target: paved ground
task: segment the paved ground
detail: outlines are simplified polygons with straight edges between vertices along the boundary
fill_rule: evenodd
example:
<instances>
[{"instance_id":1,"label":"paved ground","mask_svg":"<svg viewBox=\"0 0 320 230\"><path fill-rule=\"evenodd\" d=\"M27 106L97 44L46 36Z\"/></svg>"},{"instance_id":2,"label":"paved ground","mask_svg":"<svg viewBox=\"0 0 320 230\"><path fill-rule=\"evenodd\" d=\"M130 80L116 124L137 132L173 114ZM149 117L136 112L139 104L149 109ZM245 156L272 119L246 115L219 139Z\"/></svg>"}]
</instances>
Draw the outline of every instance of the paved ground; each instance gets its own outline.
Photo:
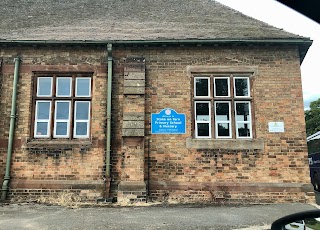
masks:
<instances>
[{"instance_id":1,"label":"paved ground","mask_svg":"<svg viewBox=\"0 0 320 230\"><path fill-rule=\"evenodd\" d=\"M69 208L57 206L50 206L35 204L15 204L5 205L0 203L0 229L12 230L33 229L48 229L52 230L57 229L61 230L68 229L151 229L213 229L217 230L236 229L267 229L274 220L288 214L306 210L316 209L315 206L307 204L288 204L266 205L258 205L237 207L233 206L209 206L189 205L167 206L131 207L105 207Z\"/></svg>"}]
</instances>

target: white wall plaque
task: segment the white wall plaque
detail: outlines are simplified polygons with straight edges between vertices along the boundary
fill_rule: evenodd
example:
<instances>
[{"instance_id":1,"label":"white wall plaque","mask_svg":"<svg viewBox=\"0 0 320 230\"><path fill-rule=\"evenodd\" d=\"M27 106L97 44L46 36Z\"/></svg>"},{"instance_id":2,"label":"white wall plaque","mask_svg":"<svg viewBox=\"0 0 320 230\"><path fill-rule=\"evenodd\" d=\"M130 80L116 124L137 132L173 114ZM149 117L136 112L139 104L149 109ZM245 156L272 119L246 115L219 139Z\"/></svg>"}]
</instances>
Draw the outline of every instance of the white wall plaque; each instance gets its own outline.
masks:
<instances>
[{"instance_id":1,"label":"white wall plaque","mask_svg":"<svg viewBox=\"0 0 320 230\"><path fill-rule=\"evenodd\" d=\"M284 132L284 122L269 122L268 124L269 130L269 132L274 132L276 133L280 132Z\"/></svg>"}]
</instances>

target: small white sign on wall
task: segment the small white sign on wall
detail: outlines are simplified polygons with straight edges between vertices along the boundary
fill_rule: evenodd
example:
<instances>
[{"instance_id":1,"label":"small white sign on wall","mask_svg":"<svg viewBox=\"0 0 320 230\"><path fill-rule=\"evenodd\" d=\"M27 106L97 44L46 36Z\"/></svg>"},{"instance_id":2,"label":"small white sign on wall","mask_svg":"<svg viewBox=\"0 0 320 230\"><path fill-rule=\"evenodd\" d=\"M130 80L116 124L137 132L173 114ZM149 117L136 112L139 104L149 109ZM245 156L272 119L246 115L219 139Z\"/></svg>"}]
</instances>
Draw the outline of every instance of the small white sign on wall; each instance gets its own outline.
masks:
<instances>
[{"instance_id":1,"label":"small white sign on wall","mask_svg":"<svg viewBox=\"0 0 320 230\"><path fill-rule=\"evenodd\" d=\"M284 132L284 122L270 122L268 123L269 131L270 132L278 133L280 132Z\"/></svg>"}]
</instances>

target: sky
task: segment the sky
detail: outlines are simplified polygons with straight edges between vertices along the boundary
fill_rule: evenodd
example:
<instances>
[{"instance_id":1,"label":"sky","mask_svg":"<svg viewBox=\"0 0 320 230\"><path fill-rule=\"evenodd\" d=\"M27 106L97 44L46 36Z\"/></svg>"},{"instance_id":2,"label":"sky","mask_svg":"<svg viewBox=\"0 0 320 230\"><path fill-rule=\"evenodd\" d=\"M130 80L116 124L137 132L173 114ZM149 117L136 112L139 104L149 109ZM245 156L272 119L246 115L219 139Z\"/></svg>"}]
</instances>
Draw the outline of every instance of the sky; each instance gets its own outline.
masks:
<instances>
[{"instance_id":1,"label":"sky","mask_svg":"<svg viewBox=\"0 0 320 230\"><path fill-rule=\"evenodd\" d=\"M306 56L301 66L301 72L304 103L304 108L309 109L310 102L320 98L320 75L317 71L320 66L320 24L274 0L215 0L221 3L252 17L276 27L295 34L310 38L313 42L312 46L310 47Z\"/></svg>"}]
</instances>

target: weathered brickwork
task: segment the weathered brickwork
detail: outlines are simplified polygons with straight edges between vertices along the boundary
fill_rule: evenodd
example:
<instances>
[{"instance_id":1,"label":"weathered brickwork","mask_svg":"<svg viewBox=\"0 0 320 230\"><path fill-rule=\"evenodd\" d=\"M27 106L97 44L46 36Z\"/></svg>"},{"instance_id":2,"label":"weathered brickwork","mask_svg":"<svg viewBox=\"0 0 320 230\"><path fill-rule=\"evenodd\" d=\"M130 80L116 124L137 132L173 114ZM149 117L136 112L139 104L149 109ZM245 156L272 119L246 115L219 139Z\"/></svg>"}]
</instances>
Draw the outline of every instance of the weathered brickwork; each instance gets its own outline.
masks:
<instances>
[{"instance_id":1,"label":"weathered brickwork","mask_svg":"<svg viewBox=\"0 0 320 230\"><path fill-rule=\"evenodd\" d=\"M144 119L145 109L145 62L144 58L127 58L124 68L124 93L123 108L122 147L122 151L123 157L121 163L122 164L121 171L121 181L118 186L117 201L121 204L126 204L134 202L146 201L146 185L144 179L144 125L144 120L141 121L142 116Z\"/></svg>"},{"instance_id":2,"label":"weathered brickwork","mask_svg":"<svg viewBox=\"0 0 320 230\"><path fill-rule=\"evenodd\" d=\"M162 200L162 195L157 195L156 188L160 189L169 197L177 191L182 193L179 197L185 201L210 201L209 195L201 196L194 195L192 199L188 196L184 197L183 193L188 194L188 191L192 191L193 183L203 184L228 183L239 183L238 187L244 186L247 182L256 183L256 187L261 187L261 183L292 183L300 188L291 193L285 193L286 187L278 190L276 185L272 185L269 192L259 189L254 190L251 196L245 195L241 196L237 195L237 190L229 192L231 197L225 200L232 201L243 199L244 196L251 197L253 202L260 200L275 202L275 196L279 196L279 202L288 202L294 197L300 197L294 200L303 201L308 200L301 185L310 183L308 175L307 156L300 73L300 66L297 49L293 47L273 47L198 47L194 48L184 47L177 48L167 47L136 49L122 49L115 52L117 66L121 66L123 62L123 56L142 56L146 58L146 147L150 138L150 149L145 149L145 163L150 152L150 180L151 196ZM187 66L208 66L255 67L256 71L253 80L253 110L255 139L259 140L260 149L228 149L228 141L218 145L225 146L218 149L209 149L186 148L186 139L194 137L192 123L191 80L187 75ZM172 108L181 113L185 113L187 117L187 133L183 135L150 135L150 121L151 113L157 113L164 108ZM285 125L285 133L268 133L268 123L272 121L283 121ZM113 171L119 171L121 159L120 151L115 149L113 159L114 164ZM170 189L166 182L185 183L187 186L178 186ZM116 75L121 79L122 73L120 68ZM145 170L145 177L147 181L147 164ZM116 103L121 104L123 100L119 99ZM115 181L119 180L114 173ZM272 194L272 189L278 191ZM222 189L216 188L217 192Z\"/></svg>"},{"instance_id":3,"label":"weathered brickwork","mask_svg":"<svg viewBox=\"0 0 320 230\"><path fill-rule=\"evenodd\" d=\"M4 131L0 133L1 162L6 156L10 116L13 73L13 57L20 56L22 60L18 84L17 107L17 114L12 161L10 190L14 196L18 191L21 196L26 190L25 195L34 194L31 189L47 191L43 194L69 189L82 190L92 189L97 190L95 198L100 197L104 191L104 171L106 96L106 66L105 61L106 55L103 48L94 48L46 47L29 48L16 49L10 48L2 49L0 53L4 59L3 74L3 89L1 93L0 126ZM92 110L91 129L91 135L89 139L84 141L53 140L49 141L43 140L33 140L31 136L31 123L33 83L33 71L44 72L93 72L92 95ZM5 164L1 164L1 176L4 171Z\"/></svg>"},{"instance_id":4,"label":"weathered brickwork","mask_svg":"<svg viewBox=\"0 0 320 230\"><path fill-rule=\"evenodd\" d=\"M307 197L304 192L286 192L288 191L280 192L251 192L240 191L242 192L234 191L206 191L194 190L188 189L190 190L176 190L168 192L167 190L153 190L151 194L151 199L155 198L156 199L162 202L173 203L205 203L230 204L249 204L247 203L255 204L280 203L294 203L299 202L303 203L308 202L312 202L312 196Z\"/></svg>"},{"instance_id":5,"label":"weathered brickwork","mask_svg":"<svg viewBox=\"0 0 320 230\"><path fill-rule=\"evenodd\" d=\"M111 194L117 196L119 182L127 180L141 181L141 175L150 188L147 192L153 200L180 202L239 202L244 201L253 203L262 202L306 202L311 199L305 193L311 190L306 185L310 184L307 160L307 153L299 57L297 48L293 46L217 46L213 47L189 46L156 46L120 47L114 46L113 55L114 61L113 66L111 160ZM1 48L0 56L4 58L3 75L3 82L0 105L0 140L0 174L3 179L9 126L13 70L13 58L20 54L23 61L20 70L17 104L17 118L15 134L15 145L12 164L12 194L19 189L29 192L33 189L27 186L27 181L35 181L32 186L36 189L70 189L78 183L84 190L89 188L103 192L106 115L107 74L105 49L101 47L82 47L51 47ZM188 70L189 66L244 67L252 68L256 70L252 79L252 96L254 141L250 145L242 142L243 149L239 149L237 143L226 140L203 140L200 144L192 141L194 137L192 96L192 85ZM30 135L32 100L32 71L46 71L82 71L93 72L91 137L88 142L74 143L54 141L45 145L32 142ZM150 131L151 113L156 113L165 108L171 108L180 113L186 114L187 132L182 135L151 135ZM145 102L141 101L141 95L123 96L129 91L125 91L124 76L125 60L130 57L143 57L145 61ZM133 147L130 143L138 141L123 137L124 113L144 113L144 129L143 143ZM131 171L135 166L126 168L125 162L137 162L133 159L125 159L140 153L144 154L144 169L138 164L135 172ZM285 133L269 133L268 122L284 121ZM129 202L143 201L146 194L142 193L130 199L131 191L122 191L119 196L126 194ZM148 153L151 157L148 169ZM24 187L19 186L20 181L24 182Z\"/></svg>"}]
</instances>

